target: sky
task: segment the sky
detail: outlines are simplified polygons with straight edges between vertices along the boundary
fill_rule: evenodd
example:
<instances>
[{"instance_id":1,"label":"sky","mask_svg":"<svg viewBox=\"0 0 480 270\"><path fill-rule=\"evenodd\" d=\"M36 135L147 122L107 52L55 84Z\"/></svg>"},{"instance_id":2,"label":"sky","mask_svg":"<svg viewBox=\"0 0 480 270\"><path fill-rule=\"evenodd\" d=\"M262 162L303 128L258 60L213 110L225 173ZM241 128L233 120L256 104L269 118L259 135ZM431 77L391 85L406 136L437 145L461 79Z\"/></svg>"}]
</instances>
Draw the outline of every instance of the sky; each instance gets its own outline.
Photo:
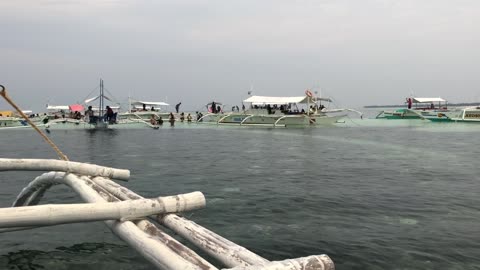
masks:
<instances>
[{"instance_id":1,"label":"sky","mask_svg":"<svg viewBox=\"0 0 480 270\"><path fill-rule=\"evenodd\" d=\"M336 106L357 108L375 104L402 104L407 96L428 97L442 97L451 102L476 102L480 101L480 4L479 0L237 0L184 0L172 1L150 0L18 0L14 1L0 1L0 84L6 86L9 95L24 109L44 111L47 104L66 105L80 102L97 92L100 78L104 80L105 87L118 102L126 103L129 96L138 100L165 101L173 105L181 101L184 110L199 110L212 99L230 105L240 105L251 90L253 95L286 96L302 96L307 88L333 100ZM0 101L0 109L11 109L4 101Z\"/></svg>"}]
</instances>

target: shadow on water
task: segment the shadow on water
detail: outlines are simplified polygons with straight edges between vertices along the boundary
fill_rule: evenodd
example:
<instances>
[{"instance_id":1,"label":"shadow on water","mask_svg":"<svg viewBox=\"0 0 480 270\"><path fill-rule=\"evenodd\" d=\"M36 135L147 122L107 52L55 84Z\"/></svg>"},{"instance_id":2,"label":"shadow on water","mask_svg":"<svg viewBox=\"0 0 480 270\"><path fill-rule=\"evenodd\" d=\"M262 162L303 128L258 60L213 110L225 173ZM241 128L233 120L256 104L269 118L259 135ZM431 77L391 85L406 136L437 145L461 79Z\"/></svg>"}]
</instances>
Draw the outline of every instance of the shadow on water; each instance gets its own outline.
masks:
<instances>
[{"instance_id":1,"label":"shadow on water","mask_svg":"<svg viewBox=\"0 0 480 270\"><path fill-rule=\"evenodd\" d=\"M92 129L90 130L85 130L86 134L85 139L86 148L89 154L89 160L93 161L100 157L104 156L109 155L107 149L114 149L121 146L118 144L119 140L114 140L119 134L118 130L109 129L103 130L98 130Z\"/></svg>"},{"instance_id":2,"label":"shadow on water","mask_svg":"<svg viewBox=\"0 0 480 270\"><path fill-rule=\"evenodd\" d=\"M148 269L152 266L142 258L135 252L126 245L119 245L107 243L82 243L66 247L61 246L52 251L30 250L20 250L16 252L11 252L5 255L0 255L0 265L6 266L6 269L24 270L43 269L102 269ZM122 254L121 258L116 257L115 254Z\"/></svg>"}]
</instances>

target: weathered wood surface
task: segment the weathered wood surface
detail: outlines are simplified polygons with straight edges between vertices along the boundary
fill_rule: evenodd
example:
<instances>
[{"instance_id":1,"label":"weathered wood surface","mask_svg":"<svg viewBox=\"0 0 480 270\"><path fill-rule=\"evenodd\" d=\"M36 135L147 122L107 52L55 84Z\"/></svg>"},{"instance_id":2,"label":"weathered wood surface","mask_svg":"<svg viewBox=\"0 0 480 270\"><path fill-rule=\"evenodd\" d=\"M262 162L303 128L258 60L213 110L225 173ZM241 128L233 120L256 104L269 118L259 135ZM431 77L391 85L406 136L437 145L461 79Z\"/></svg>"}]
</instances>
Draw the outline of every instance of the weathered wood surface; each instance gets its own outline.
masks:
<instances>
[{"instance_id":1,"label":"weathered wood surface","mask_svg":"<svg viewBox=\"0 0 480 270\"><path fill-rule=\"evenodd\" d=\"M47 189L54 185L61 184L64 182L63 179L67 173L61 172L49 172L40 175L33 180L25 187L22 190L17 196L16 200L13 202L12 206L14 207L30 205L34 205L38 203Z\"/></svg>"},{"instance_id":2,"label":"weathered wood surface","mask_svg":"<svg viewBox=\"0 0 480 270\"><path fill-rule=\"evenodd\" d=\"M205 207L205 197L200 191L172 196L160 197L152 199L144 199L106 203L61 204L55 204L32 206L5 208L0 208L0 228L30 226L42 226L81 222L87 222L105 220L131 220L153 215L195 210Z\"/></svg>"},{"instance_id":3,"label":"weathered wood surface","mask_svg":"<svg viewBox=\"0 0 480 270\"><path fill-rule=\"evenodd\" d=\"M31 171L57 171L73 173L81 175L100 176L121 180L128 180L130 177L130 170L119 169L77 162L66 161L50 159L10 159L0 158L0 171L18 170Z\"/></svg>"},{"instance_id":4,"label":"weathered wood surface","mask_svg":"<svg viewBox=\"0 0 480 270\"><path fill-rule=\"evenodd\" d=\"M159 222L191 242L206 252L213 257L219 260L228 267L255 265L263 265L269 262L268 260L233 242L199 225L194 222L174 214L170 214L163 216L159 216Z\"/></svg>"},{"instance_id":5,"label":"weathered wood surface","mask_svg":"<svg viewBox=\"0 0 480 270\"><path fill-rule=\"evenodd\" d=\"M288 260L270 262L264 265L254 265L243 267L239 266L239 267L230 268L229 270L280 270L278 269L285 270L334 270L335 268L333 261L326 255L314 255L316 256L311 256L293 259L286 259Z\"/></svg>"},{"instance_id":6,"label":"weathered wood surface","mask_svg":"<svg viewBox=\"0 0 480 270\"><path fill-rule=\"evenodd\" d=\"M137 227L149 235L153 238L161 242L185 259L194 264L199 266L203 269L211 269L213 270L217 268L201 257L191 249L185 246L172 237L161 230L157 227L151 222L147 220L141 220L136 222Z\"/></svg>"},{"instance_id":7,"label":"weathered wood surface","mask_svg":"<svg viewBox=\"0 0 480 270\"><path fill-rule=\"evenodd\" d=\"M217 259L228 267L255 265L263 265L269 262L268 260L235 243L230 241L215 233L191 221L173 214L158 217L159 222L188 240L211 256ZM139 199L143 197L108 179L97 177L92 179L103 188L118 197L124 200L135 199Z\"/></svg>"}]
</instances>

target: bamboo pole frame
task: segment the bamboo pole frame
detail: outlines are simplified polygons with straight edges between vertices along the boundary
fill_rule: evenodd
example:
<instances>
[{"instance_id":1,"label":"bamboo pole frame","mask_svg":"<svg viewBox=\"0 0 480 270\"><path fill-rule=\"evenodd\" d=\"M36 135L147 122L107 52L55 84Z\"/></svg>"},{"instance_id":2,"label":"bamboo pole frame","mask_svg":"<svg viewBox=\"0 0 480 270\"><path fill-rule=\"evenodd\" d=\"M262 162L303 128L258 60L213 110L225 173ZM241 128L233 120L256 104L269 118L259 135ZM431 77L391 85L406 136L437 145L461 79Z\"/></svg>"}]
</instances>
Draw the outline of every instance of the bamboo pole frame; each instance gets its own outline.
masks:
<instances>
[{"instance_id":1,"label":"bamboo pole frame","mask_svg":"<svg viewBox=\"0 0 480 270\"><path fill-rule=\"evenodd\" d=\"M117 169L96 166L101 168L89 167L97 165L85 164L88 168L80 166L82 172L94 173L96 175L77 175L68 168L72 162L67 162L67 172L53 172L45 173L37 177L22 190L13 204L14 208L0 208L0 233L5 232L32 229L37 227L76 222L84 222L101 220L118 236L159 269L170 270L218 270L215 266L144 218L146 216L153 216L159 223L175 232L227 266L229 270L335 270L334 263L327 255L317 255L280 261L269 261L241 246L228 240L188 219L178 216L175 212L198 209L205 206L205 198L201 192L195 192L179 195L147 199L103 176L97 176L107 171L109 176L116 175L111 171ZM63 205L36 205L48 189L56 184L64 184L70 187L87 203ZM25 170L38 170L42 160L31 162L14 162L2 167L2 159L0 159L0 169L19 168ZM65 169L65 161L55 166ZM121 170L125 178L127 170Z\"/></svg>"},{"instance_id":2,"label":"bamboo pole frame","mask_svg":"<svg viewBox=\"0 0 480 270\"><path fill-rule=\"evenodd\" d=\"M6 208L0 209L0 228L31 226L43 226L82 222L87 222L107 220L119 220L121 221L132 220L147 216L170 213L188 211L199 209L205 207L205 197L200 191L190 193L164 197L160 197L153 199L145 199L126 201L103 203L62 204L55 204L32 206Z\"/></svg>"},{"instance_id":3,"label":"bamboo pole frame","mask_svg":"<svg viewBox=\"0 0 480 270\"><path fill-rule=\"evenodd\" d=\"M12 159L0 158L0 171L24 170L25 171L57 171L74 173L79 175L100 176L121 180L128 180L130 177L130 170L119 169L78 162L66 161L50 159Z\"/></svg>"},{"instance_id":4,"label":"bamboo pole frame","mask_svg":"<svg viewBox=\"0 0 480 270\"><path fill-rule=\"evenodd\" d=\"M152 253L150 249L138 251L145 257L160 269L175 270L185 266L183 262L187 262L188 267L185 269L190 269L193 264L203 270L216 270L218 269L193 251L157 228L153 224L146 220L138 220L135 227L116 229L118 227L112 227L115 222L126 223L118 221L105 221L106 225L110 227L114 233L124 240L135 249L147 245L156 250ZM120 201L116 197L99 187L89 178L85 176L79 177L75 175L61 172L50 172L43 174L35 179L25 188L21 192L14 203L14 206L24 205L28 205L28 202L38 202L40 198L35 198L39 191L45 192L50 187L57 184L65 184L75 190L82 198L100 202L113 201ZM0 233L5 232L32 229L37 227L13 227L15 228L0 229ZM129 238L128 234L125 230L129 231L133 230L135 234L141 235L139 242ZM163 261L174 256L174 261L180 260L180 263L175 267ZM150 243L145 243L145 237L149 239Z\"/></svg>"}]
</instances>

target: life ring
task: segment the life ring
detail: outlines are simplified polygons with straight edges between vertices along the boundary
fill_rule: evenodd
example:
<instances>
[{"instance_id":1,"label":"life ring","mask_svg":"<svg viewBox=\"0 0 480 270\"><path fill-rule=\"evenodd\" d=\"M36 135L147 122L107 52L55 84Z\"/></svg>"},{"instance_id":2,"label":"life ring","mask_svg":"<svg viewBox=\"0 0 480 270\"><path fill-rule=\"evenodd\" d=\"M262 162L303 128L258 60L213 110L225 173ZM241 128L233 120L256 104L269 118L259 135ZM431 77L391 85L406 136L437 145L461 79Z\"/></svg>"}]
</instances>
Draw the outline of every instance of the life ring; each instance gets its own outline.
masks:
<instances>
[{"instance_id":1,"label":"life ring","mask_svg":"<svg viewBox=\"0 0 480 270\"><path fill-rule=\"evenodd\" d=\"M312 97L313 95L311 91L307 89L305 92L305 93L308 97Z\"/></svg>"}]
</instances>

